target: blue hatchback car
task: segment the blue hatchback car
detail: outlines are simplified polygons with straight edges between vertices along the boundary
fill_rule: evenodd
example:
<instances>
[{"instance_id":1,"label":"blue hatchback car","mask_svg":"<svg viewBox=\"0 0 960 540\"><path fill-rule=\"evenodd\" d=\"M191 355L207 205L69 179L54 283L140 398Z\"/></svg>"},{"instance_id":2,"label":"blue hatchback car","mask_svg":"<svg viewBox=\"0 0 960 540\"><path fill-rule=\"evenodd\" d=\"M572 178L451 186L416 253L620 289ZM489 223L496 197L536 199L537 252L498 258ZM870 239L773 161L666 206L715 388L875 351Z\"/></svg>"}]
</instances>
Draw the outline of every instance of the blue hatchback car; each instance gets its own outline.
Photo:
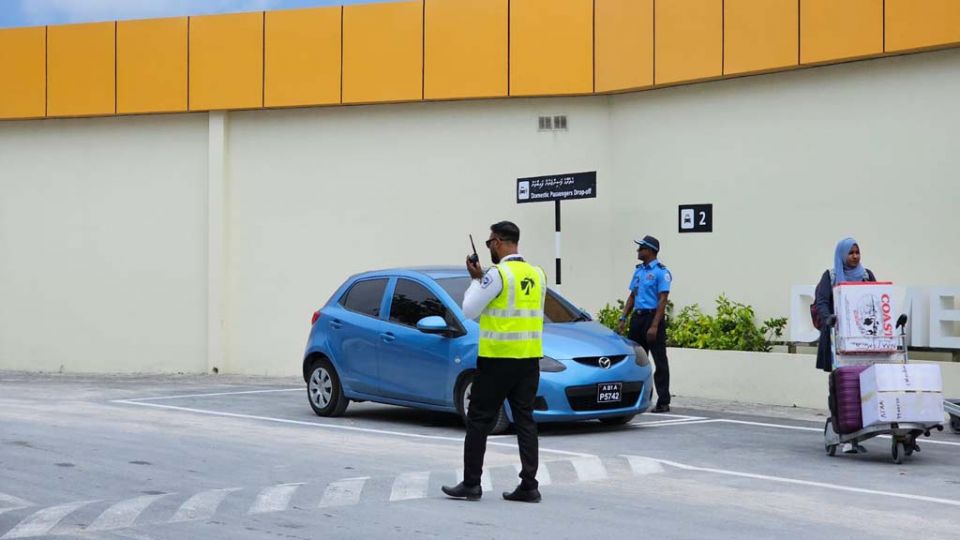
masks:
<instances>
[{"instance_id":1,"label":"blue hatchback car","mask_svg":"<svg viewBox=\"0 0 960 540\"><path fill-rule=\"evenodd\" d=\"M455 413L464 417L468 409L479 338L479 322L465 318L459 306L471 280L463 267L432 267L372 271L349 277L314 316L302 366L311 408L320 416L340 416L351 401L369 401ZM650 407L653 373L646 354L639 346L595 322L554 290L547 290L540 381L534 416L537 422L597 419L608 424L624 424ZM512 418L506 402L494 432L506 431Z\"/></svg>"}]
</instances>

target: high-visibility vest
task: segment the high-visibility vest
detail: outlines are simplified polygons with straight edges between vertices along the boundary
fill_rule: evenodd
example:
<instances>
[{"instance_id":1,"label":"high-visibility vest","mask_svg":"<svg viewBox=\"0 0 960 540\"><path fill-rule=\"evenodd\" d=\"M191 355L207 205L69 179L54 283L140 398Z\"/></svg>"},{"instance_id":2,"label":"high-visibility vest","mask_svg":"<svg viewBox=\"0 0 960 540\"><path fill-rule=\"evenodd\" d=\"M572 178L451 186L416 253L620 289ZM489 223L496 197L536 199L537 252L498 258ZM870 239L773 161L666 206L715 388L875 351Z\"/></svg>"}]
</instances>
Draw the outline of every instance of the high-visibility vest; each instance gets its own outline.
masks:
<instances>
[{"instance_id":1,"label":"high-visibility vest","mask_svg":"<svg viewBox=\"0 0 960 540\"><path fill-rule=\"evenodd\" d=\"M486 306L480 317L480 334L478 355L483 357L504 358L538 358L543 356L542 342L544 301L546 290L546 279L543 270L522 261L508 260L495 266L500 274L503 286L497 297Z\"/></svg>"}]
</instances>

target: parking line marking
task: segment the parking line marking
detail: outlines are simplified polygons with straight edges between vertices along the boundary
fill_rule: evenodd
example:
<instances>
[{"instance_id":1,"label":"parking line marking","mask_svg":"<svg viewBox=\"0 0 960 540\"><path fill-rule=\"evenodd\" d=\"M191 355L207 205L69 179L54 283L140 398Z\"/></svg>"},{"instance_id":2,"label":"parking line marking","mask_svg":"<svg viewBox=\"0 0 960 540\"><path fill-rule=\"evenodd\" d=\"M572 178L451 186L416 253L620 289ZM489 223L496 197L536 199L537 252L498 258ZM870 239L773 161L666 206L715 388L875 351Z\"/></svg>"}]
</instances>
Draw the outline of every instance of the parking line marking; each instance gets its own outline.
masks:
<instances>
[{"instance_id":1,"label":"parking line marking","mask_svg":"<svg viewBox=\"0 0 960 540\"><path fill-rule=\"evenodd\" d=\"M594 456L589 458L582 458L570 460L580 481L598 481L605 480L608 476L607 471L602 461L599 457Z\"/></svg>"},{"instance_id":2,"label":"parking line marking","mask_svg":"<svg viewBox=\"0 0 960 540\"><path fill-rule=\"evenodd\" d=\"M634 475L639 476L661 473L665 470L662 463L654 459L638 456L627 455L626 458Z\"/></svg>"},{"instance_id":3,"label":"parking line marking","mask_svg":"<svg viewBox=\"0 0 960 540\"><path fill-rule=\"evenodd\" d=\"M256 500L247 513L251 515L254 514L274 512L280 512L286 510L293 495L303 483L290 483L277 485L265 488L260 492Z\"/></svg>"},{"instance_id":4,"label":"parking line marking","mask_svg":"<svg viewBox=\"0 0 960 540\"><path fill-rule=\"evenodd\" d=\"M804 480L721 469L695 466L656 458L645 458L641 456L635 456L644 459L650 459L665 465L684 470L717 474L745 478L822 488L840 491L874 495L955 506L960 506L960 500L946 499L926 496L874 490L849 486ZM625 455L627 459L631 458Z\"/></svg>"},{"instance_id":5,"label":"parking line marking","mask_svg":"<svg viewBox=\"0 0 960 540\"><path fill-rule=\"evenodd\" d=\"M349 431L432 440L463 443L463 437L452 437L420 434L338 425L261 416L208 410L125 400L113 400L114 403L157 408L233 418L257 420L287 424L308 426L318 428L335 429ZM540 451L578 457L592 457L592 454L552 449L540 447ZM516 444L503 443L488 441L488 446L492 445L517 449Z\"/></svg>"},{"instance_id":6,"label":"parking line marking","mask_svg":"<svg viewBox=\"0 0 960 540\"><path fill-rule=\"evenodd\" d=\"M355 478L349 478L336 481L328 485L319 504L319 508L352 505L358 503L365 483L370 477L359 477Z\"/></svg>"},{"instance_id":7,"label":"parking line marking","mask_svg":"<svg viewBox=\"0 0 960 540\"><path fill-rule=\"evenodd\" d=\"M182 504L171 519L170 522L180 522L207 519L214 515L222 502L229 494L241 490L241 488L227 488L208 490L195 494Z\"/></svg>"},{"instance_id":8,"label":"parking line marking","mask_svg":"<svg viewBox=\"0 0 960 540\"><path fill-rule=\"evenodd\" d=\"M787 425L729 419L721 419L713 420L718 422L766 427L806 431L823 432L823 428ZM959 442L941 441L927 438L925 439L917 439L925 444L936 444L954 446L960 446ZM890 439L890 435L881 435L878 438Z\"/></svg>"},{"instance_id":9,"label":"parking line marking","mask_svg":"<svg viewBox=\"0 0 960 540\"><path fill-rule=\"evenodd\" d=\"M626 425L633 426L652 426L665 425L682 424L706 420L712 420L705 417L690 417L686 419L665 420L648 422L632 422Z\"/></svg>"},{"instance_id":10,"label":"parking line marking","mask_svg":"<svg viewBox=\"0 0 960 540\"><path fill-rule=\"evenodd\" d=\"M223 392L217 393L189 394L166 396L161 396L138 398L131 398L128 400L113 400L113 402L132 401L151 401L205 397L223 396L232 395L251 394L272 393L283 392L304 391L304 388L287 388L285 389L273 389L246 391Z\"/></svg>"},{"instance_id":11,"label":"parking line marking","mask_svg":"<svg viewBox=\"0 0 960 540\"><path fill-rule=\"evenodd\" d=\"M420 499L426 497L430 476L430 472L413 472L398 475L393 484L389 500L392 502L401 500Z\"/></svg>"},{"instance_id":12,"label":"parking line marking","mask_svg":"<svg viewBox=\"0 0 960 540\"><path fill-rule=\"evenodd\" d=\"M549 462L544 462L539 464L536 476L539 486L549 486L552 482L548 466ZM514 468L518 475L523 465L515 463Z\"/></svg>"},{"instance_id":13,"label":"parking line marking","mask_svg":"<svg viewBox=\"0 0 960 540\"><path fill-rule=\"evenodd\" d=\"M92 531L105 530L124 528L132 526L138 516L155 501L168 495L168 494L141 496L116 503L102 513L96 519L87 529Z\"/></svg>"},{"instance_id":14,"label":"parking line marking","mask_svg":"<svg viewBox=\"0 0 960 540\"><path fill-rule=\"evenodd\" d=\"M74 511L95 501L80 501L67 504L45 508L36 512L22 521L15 527L0 538L4 539L13 538L20 538L34 536L41 536L46 534L52 529L63 519Z\"/></svg>"}]
</instances>

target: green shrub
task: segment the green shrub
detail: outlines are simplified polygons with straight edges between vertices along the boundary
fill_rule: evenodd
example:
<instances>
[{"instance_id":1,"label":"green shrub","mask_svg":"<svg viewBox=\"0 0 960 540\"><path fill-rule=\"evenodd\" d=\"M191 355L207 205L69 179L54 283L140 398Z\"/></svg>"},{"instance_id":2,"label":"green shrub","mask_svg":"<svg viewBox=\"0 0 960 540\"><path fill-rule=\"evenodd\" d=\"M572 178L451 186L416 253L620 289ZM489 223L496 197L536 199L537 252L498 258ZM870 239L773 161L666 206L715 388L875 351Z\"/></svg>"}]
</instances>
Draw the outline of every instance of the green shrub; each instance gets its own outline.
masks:
<instances>
[{"instance_id":1,"label":"green shrub","mask_svg":"<svg viewBox=\"0 0 960 540\"><path fill-rule=\"evenodd\" d=\"M775 339L781 337L787 321L786 317L766 319L758 329L755 322L755 315L752 307L729 300L724 294L716 299L717 312L715 316L704 314L697 304L684 307L677 316L673 316L673 303L668 301L667 312L667 346L703 349L724 350L760 351L768 352L771 350ZM607 304L597 313L596 320L616 332L620 315L623 311L624 301L617 299L617 308ZM629 318L624 326L624 335L629 331Z\"/></svg>"}]
</instances>

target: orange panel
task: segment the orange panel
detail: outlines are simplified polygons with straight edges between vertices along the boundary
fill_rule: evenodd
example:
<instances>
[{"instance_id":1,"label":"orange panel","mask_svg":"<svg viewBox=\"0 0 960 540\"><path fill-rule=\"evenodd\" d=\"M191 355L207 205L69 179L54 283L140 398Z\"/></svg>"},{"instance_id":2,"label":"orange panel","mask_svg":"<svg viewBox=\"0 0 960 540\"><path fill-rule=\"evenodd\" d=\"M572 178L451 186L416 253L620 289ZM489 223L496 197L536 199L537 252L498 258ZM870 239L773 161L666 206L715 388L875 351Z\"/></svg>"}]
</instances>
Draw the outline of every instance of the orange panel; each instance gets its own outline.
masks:
<instances>
[{"instance_id":1,"label":"orange panel","mask_svg":"<svg viewBox=\"0 0 960 540\"><path fill-rule=\"evenodd\" d=\"M653 12L654 0L596 0L595 9L595 63L596 91L601 92L631 89L653 85Z\"/></svg>"},{"instance_id":2,"label":"orange panel","mask_svg":"<svg viewBox=\"0 0 960 540\"><path fill-rule=\"evenodd\" d=\"M424 94L427 99L487 97L507 96L508 54L508 0L425 0L425 49Z\"/></svg>"},{"instance_id":3,"label":"orange panel","mask_svg":"<svg viewBox=\"0 0 960 540\"><path fill-rule=\"evenodd\" d=\"M343 103L385 102L419 100L423 98L423 5L421 1L410 2L352 5L343 7Z\"/></svg>"},{"instance_id":4,"label":"orange panel","mask_svg":"<svg viewBox=\"0 0 960 540\"><path fill-rule=\"evenodd\" d=\"M879 54L883 53L883 0L801 0L801 64L833 61Z\"/></svg>"},{"instance_id":5,"label":"orange panel","mask_svg":"<svg viewBox=\"0 0 960 540\"><path fill-rule=\"evenodd\" d=\"M664 84L717 77L722 74L723 49L722 34L723 0L657 0L655 7L655 84Z\"/></svg>"},{"instance_id":6,"label":"orange panel","mask_svg":"<svg viewBox=\"0 0 960 540\"><path fill-rule=\"evenodd\" d=\"M556 95L589 93L593 91L593 0L512 0L510 4L510 94L515 96L530 95Z\"/></svg>"},{"instance_id":7,"label":"orange panel","mask_svg":"<svg viewBox=\"0 0 960 540\"><path fill-rule=\"evenodd\" d=\"M0 30L0 71L3 75L0 79L0 119L19 118L36 118L45 116L46 55L46 27L36 27L34 28L17 28Z\"/></svg>"},{"instance_id":8,"label":"orange panel","mask_svg":"<svg viewBox=\"0 0 960 540\"><path fill-rule=\"evenodd\" d=\"M110 115L115 113L115 52L116 24L112 22L69 25L48 27L48 96L47 110L48 116Z\"/></svg>"},{"instance_id":9,"label":"orange panel","mask_svg":"<svg viewBox=\"0 0 960 540\"><path fill-rule=\"evenodd\" d=\"M117 113L175 112L187 110L187 60L188 18L177 18L117 22Z\"/></svg>"},{"instance_id":10,"label":"orange panel","mask_svg":"<svg viewBox=\"0 0 960 540\"><path fill-rule=\"evenodd\" d=\"M263 103L263 12L190 17L189 46L189 106L190 110L208 110L254 108L261 107Z\"/></svg>"},{"instance_id":11,"label":"orange panel","mask_svg":"<svg viewBox=\"0 0 960 540\"><path fill-rule=\"evenodd\" d=\"M885 41L886 51L900 51L949 44L960 43L960 0L885 0L885 27L886 37Z\"/></svg>"},{"instance_id":12,"label":"orange panel","mask_svg":"<svg viewBox=\"0 0 960 540\"><path fill-rule=\"evenodd\" d=\"M799 12L797 0L724 0L724 74L734 74L796 66L798 62L798 28Z\"/></svg>"},{"instance_id":13,"label":"orange panel","mask_svg":"<svg viewBox=\"0 0 960 540\"><path fill-rule=\"evenodd\" d=\"M293 10L269 11L265 13L265 72L264 100L267 107L296 106L340 103L341 57L341 26L342 8L334 7Z\"/></svg>"}]
</instances>

